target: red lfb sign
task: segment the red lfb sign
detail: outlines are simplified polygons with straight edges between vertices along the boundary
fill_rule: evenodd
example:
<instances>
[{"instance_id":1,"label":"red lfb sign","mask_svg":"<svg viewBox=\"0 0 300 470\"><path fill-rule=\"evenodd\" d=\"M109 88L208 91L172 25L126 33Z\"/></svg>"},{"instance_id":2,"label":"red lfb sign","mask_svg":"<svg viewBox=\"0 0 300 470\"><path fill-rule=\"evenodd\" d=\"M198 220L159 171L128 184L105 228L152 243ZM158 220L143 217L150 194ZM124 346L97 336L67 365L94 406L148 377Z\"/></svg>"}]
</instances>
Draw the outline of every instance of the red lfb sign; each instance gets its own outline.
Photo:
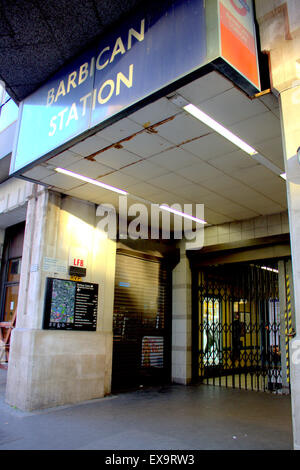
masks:
<instances>
[{"instance_id":1,"label":"red lfb sign","mask_svg":"<svg viewBox=\"0 0 300 470\"><path fill-rule=\"evenodd\" d=\"M73 266L84 267L84 260L79 258L74 258L73 261Z\"/></svg>"}]
</instances>

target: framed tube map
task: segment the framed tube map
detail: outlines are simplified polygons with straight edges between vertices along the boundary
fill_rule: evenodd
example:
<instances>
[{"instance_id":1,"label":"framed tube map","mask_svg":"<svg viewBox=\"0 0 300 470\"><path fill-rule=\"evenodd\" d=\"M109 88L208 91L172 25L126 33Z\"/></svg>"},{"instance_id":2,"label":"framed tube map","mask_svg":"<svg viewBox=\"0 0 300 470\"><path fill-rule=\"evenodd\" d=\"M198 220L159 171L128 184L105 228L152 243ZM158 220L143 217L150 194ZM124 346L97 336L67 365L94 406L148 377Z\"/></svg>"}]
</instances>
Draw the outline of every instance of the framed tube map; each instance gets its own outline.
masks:
<instances>
[{"instance_id":1,"label":"framed tube map","mask_svg":"<svg viewBox=\"0 0 300 470\"><path fill-rule=\"evenodd\" d=\"M46 280L46 287L44 309L43 329L66 330L89 331L95 331L97 324L98 292L98 284L73 281L48 277Z\"/></svg>"}]
</instances>

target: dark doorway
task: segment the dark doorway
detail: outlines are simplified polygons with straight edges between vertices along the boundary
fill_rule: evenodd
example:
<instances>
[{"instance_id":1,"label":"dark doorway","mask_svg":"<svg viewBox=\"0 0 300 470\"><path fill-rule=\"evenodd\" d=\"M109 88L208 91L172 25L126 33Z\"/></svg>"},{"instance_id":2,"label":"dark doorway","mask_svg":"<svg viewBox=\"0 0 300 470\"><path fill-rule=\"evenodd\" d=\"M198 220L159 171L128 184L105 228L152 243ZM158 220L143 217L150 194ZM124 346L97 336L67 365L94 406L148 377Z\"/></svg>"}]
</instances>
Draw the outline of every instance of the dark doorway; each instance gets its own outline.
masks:
<instances>
[{"instance_id":1,"label":"dark doorway","mask_svg":"<svg viewBox=\"0 0 300 470\"><path fill-rule=\"evenodd\" d=\"M169 271L162 260L141 258L117 253L113 326L113 351L112 390L128 389L146 385L162 384L170 381L170 345L171 337L170 286Z\"/></svg>"},{"instance_id":2,"label":"dark doorway","mask_svg":"<svg viewBox=\"0 0 300 470\"><path fill-rule=\"evenodd\" d=\"M1 348L0 353L0 361L2 365L8 362L9 358L9 353L10 337L12 329L15 326L17 310L22 257L25 226L25 222L8 228L6 229L5 236L2 262L1 269L1 300L0 323L0 344Z\"/></svg>"}]
</instances>

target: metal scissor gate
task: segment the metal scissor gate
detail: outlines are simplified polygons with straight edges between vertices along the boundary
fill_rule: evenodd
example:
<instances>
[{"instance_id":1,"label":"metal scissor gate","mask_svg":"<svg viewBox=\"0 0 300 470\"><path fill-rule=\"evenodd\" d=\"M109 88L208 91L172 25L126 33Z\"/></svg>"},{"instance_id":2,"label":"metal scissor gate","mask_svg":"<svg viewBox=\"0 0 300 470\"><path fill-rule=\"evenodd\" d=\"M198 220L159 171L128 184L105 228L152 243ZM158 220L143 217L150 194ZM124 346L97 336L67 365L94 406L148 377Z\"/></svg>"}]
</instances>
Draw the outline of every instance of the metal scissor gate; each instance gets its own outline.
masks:
<instances>
[{"instance_id":1,"label":"metal scissor gate","mask_svg":"<svg viewBox=\"0 0 300 470\"><path fill-rule=\"evenodd\" d=\"M204 267L198 274L198 300L196 310L198 320L197 349L198 354L197 361L199 378L205 383L213 385L260 391L279 391L282 387L280 332L280 320L278 274L278 265L275 261L267 263L255 262L248 264L232 264Z\"/></svg>"}]
</instances>

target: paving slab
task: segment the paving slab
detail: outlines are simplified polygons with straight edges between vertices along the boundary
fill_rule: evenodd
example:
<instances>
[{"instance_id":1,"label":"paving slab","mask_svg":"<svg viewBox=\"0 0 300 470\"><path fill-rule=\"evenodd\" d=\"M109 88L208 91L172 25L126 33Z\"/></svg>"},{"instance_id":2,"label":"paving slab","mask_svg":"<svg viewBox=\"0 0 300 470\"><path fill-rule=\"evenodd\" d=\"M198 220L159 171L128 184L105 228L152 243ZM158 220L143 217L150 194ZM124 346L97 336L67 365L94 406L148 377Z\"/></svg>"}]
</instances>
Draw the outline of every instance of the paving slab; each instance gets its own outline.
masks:
<instances>
[{"instance_id":1,"label":"paving slab","mask_svg":"<svg viewBox=\"0 0 300 470\"><path fill-rule=\"evenodd\" d=\"M130 392L117 394L93 401L32 412L24 412L5 404L5 392L6 372L0 369L0 450L233 450L291 450L293 445L290 397L282 395L201 385L188 387L177 385L143 388Z\"/></svg>"}]
</instances>

